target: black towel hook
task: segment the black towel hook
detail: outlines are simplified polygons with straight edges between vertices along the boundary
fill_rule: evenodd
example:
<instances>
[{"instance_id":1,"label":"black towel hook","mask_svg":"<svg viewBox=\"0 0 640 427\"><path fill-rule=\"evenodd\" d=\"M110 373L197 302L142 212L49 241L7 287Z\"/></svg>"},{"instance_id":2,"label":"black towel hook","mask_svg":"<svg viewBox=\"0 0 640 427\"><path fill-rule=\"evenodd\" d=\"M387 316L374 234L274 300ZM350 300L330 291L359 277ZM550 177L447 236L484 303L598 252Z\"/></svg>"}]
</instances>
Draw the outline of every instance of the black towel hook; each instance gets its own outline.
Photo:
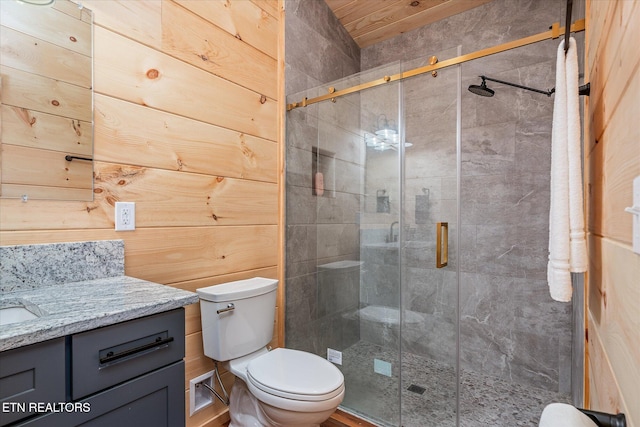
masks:
<instances>
[{"instance_id":1,"label":"black towel hook","mask_svg":"<svg viewBox=\"0 0 640 427\"><path fill-rule=\"evenodd\" d=\"M573 0L567 0L566 7L565 33L564 42L564 50L566 56L569 48L569 41L571 30L572 8Z\"/></svg>"},{"instance_id":2,"label":"black towel hook","mask_svg":"<svg viewBox=\"0 0 640 427\"><path fill-rule=\"evenodd\" d=\"M65 160L67 161L71 161L75 159L79 160L92 161L94 160L91 158L82 157L69 155L65 155Z\"/></svg>"}]
</instances>

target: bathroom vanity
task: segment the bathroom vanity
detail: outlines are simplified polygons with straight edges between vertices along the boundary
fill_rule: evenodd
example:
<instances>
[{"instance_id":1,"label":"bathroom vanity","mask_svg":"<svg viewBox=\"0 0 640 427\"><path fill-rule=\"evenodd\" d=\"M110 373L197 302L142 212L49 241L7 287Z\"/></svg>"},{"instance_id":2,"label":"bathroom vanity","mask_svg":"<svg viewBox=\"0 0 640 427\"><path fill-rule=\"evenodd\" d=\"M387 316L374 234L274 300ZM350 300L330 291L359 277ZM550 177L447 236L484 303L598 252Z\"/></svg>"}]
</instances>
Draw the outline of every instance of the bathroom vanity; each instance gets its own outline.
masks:
<instances>
[{"instance_id":1,"label":"bathroom vanity","mask_svg":"<svg viewBox=\"0 0 640 427\"><path fill-rule=\"evenodd\" d=\"M67 427L79 425L104 426L153 425L184 426L184 366L185 342L184 306L199 301L194 293L122 275L124 269L116 266L114 275L93 279L51 284L46 276L39 279L49 286L38 286L12 279L16 267L7 261L6 248L0 248L3 264L1 274L3 291L0 302L0 426L28 426ZM104 264L81 251L65 249L68 256L92 259L98 264ZM32 312L32 318L26 319L12 317L15 310ZM22 254L12 252L11 260L23 260ZM59 273L63 267L46 270ZM124 249L116 245L116 252ZM60 260L60 252L54 257Z\"/></svg>"},{"instance_id":2,"label":"bathroom vanity","mask_svg":"<svg viewBox=\"0 0 640 427\"><path fill-rule=\"evenodd\" d=\"M184 424L184 309L180 308L171 311L46 341L0 353L0 379L3 391L3 401L12 402L14 411L3 413L0 424L4 426L22 419L28 419L15 425L71 427L91 421L93 426L136 425L159 425L179 426ZM50 413L30 418L43 409Z\"/></svg>"}]
</instances>

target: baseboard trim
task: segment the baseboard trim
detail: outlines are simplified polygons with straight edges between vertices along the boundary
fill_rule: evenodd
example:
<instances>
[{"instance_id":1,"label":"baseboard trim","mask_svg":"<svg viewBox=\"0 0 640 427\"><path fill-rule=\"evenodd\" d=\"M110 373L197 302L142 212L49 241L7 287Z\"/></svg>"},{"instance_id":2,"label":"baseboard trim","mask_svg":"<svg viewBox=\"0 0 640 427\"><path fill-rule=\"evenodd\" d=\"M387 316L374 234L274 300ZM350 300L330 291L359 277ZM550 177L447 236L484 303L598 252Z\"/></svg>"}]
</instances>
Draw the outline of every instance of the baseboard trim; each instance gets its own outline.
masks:
<instances>
[{"instance_id":1,"label":"baseboard trim","mask_svg":"<svg viewBox=\"0 0 640 427\"><path fill-rule=\"evenodd\" d=\"M378 427L378 426L349 413L346 412L339 409L337 409L328 420L321 424L321 427Z\"/></svg>"}]
</instances>

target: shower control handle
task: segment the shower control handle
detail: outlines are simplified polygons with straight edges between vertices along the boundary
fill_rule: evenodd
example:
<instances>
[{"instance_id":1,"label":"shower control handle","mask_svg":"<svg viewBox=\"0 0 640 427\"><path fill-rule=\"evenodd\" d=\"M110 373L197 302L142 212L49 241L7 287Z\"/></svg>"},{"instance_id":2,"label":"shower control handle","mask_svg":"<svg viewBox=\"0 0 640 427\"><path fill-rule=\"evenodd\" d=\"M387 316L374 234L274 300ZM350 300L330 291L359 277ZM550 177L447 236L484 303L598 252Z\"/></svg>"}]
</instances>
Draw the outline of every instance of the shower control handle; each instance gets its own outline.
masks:
<instances>
[{"instance_id":1,"label":"shower control handle","mask_svg":"<svg viewBox=\"0 0 640 427\"><path fill-rule=\"evenodd\" d=\"M228 303L226 308L220 309L215 312L218 314L220 314L226 312L231 311L235 309L235 307L234 303Z\"/></svg>"},{"instance_id":2,"label":"shower control handle","mask_svg":"<svg viewBox=\"0 0 640 427\"><path fill-rule=\"evenodd\" d=\"M447 266L448 260L448 222L437 222L436 227L436 267L441 268Z\"/></svg>"}]
</instances>

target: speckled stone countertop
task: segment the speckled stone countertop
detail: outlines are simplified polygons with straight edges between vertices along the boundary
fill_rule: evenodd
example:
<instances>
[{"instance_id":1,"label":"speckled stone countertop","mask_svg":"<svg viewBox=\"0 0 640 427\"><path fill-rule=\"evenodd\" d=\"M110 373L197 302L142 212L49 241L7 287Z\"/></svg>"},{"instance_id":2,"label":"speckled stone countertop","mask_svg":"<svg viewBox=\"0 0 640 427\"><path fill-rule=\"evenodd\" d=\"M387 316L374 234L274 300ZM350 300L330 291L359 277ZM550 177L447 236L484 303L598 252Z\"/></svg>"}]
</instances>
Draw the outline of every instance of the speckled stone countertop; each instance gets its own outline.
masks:
<instances>
[{"instance_id":1,"label":"speckled stone countertop","mask_svg":"<svg viewBox=\"0 0 640 427\"><path fill-rule=\"evenodd\" d=\"M106 240L104 241L95 241L9 246L0 246L0 292L5 293L14 291L44 287L55 286L65 283L121 276L125 275L124 258L124 242L120 240Z\"/></svg>"},{"instance_id":2,"label":"speckled stone countertop","mask_svg":"<svg viewBox=\"0 0 640 427\"><path fill-rule=\"evenodd\" d=\"M120 276L62 284L54 286L4 293L0 299L0 307L15 305L22 305L43 316L38 318L5 325L0 328L0 351L6 350L97 328L170 310L198 302L197 294L171 287L126 276Z\"/></svg>"},{"instance_id":3,"label":"speckled stone countertop","mask_svg":"<svg viewBox=\"0 0 640 427\"><path fill-rule=\"evenodd\" d=\"M154 314L170 310L198 302L197 294L172 287L130 277L124 275L124 242L120 240L97 241L11 246L0 246L0 308L21 306L41 317L3 325L0 329L0 351L7 350Z\"/></svg>"}]
</instances>

